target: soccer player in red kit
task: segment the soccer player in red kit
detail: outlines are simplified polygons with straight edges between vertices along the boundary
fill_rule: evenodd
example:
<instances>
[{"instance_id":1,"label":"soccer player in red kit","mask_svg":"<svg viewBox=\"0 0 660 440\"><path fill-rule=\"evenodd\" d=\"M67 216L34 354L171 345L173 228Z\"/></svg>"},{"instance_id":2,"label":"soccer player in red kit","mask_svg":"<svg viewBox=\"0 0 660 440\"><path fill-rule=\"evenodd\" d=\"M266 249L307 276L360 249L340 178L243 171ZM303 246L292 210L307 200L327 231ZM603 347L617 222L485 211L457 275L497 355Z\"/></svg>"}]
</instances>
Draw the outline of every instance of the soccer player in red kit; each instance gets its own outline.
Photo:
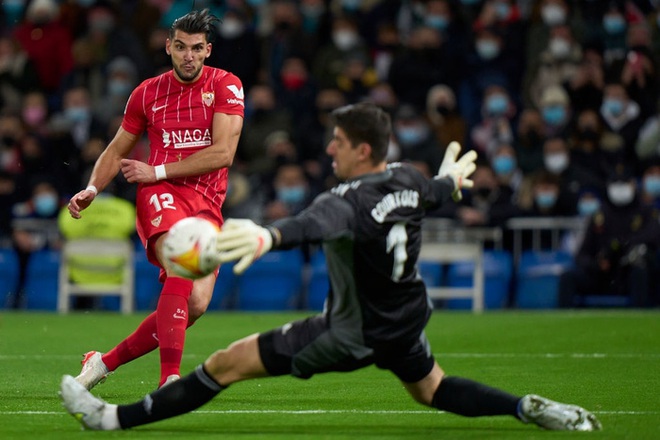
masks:
<instances>
[{"instance_id":1,"label":"soccer player in red kit","mask_svg":"<svg viewBox=\"0 0 660 440\"><path fill-rule=\"evenodd\" d=\"M226 197L228 168L232 163L243 124L244 96L241 80L229 72L203 65L211 52L210 36L217 18L205 10L187 13L173 23L166 41L166 51L172 60L173 70L146 80L135 89L129 98L121 126L95 165L87 187L73 196L68 206L71 217L80 218L81 213L121 170L128 182L138 183L137 200L137 231L145 247L149 260L160 268L160 280L163 284L156 311L145 318L135 331L107 353L92 351L85 354L81 374L75 378L89 390L118 367L159 347L161 370L159 386L179 378L186 329L205 312L212 296L217 273L194 281L173 275L162 263L162 243L170 227L180 219L191 216L201 216L221 227L223 220L220 209ZM150 143L150 155L147 163L127 158L145 130Z\"/></svg>"}]
</instances>

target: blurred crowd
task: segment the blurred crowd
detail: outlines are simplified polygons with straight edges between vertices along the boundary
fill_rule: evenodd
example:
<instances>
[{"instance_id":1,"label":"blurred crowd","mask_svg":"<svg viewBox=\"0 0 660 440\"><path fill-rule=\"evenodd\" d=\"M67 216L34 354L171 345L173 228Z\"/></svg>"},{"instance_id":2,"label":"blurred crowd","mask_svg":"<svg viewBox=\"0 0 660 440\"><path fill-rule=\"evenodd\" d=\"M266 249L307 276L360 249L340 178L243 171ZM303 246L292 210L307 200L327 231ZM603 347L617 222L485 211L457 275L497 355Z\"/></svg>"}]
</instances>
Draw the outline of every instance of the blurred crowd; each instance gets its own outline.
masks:
<instances>
[{"instance_id":1,"label":"blurred crowd","mask_svg":"<svg viewBox=\"0 0 660 440\"><path fill-rule=\"evenodd\" d=\"M388 160L412 162L429 177L436 173L448 142L455 140L480 154L474 189L459 202L449 204L432 215L451 218L466 226L503 226L509 218L523 216L590 216L603 212L603 206L652 218L660 204L660 0L199 0L5 0L0 6L0 234L5 243L18 243L12 220L23 218L52 218L71 195L85 187L93 164L119 126L128 95L143 80L172 68L164 47L171 22L193 8L208 8L220 18L209 64L235 73L243 82L246 99L244 127L231 175L224 214L267 222L299 211L316 195L336 183L324 149L331 135L328 113L341 105L369 100L390 112L394 128ZM135 189L119 176L105 192L133 201ZM145 140L134 152L135 158L147 160L148 146ZM22 247L40 246L25 239Z\"/></svg>"}]
</instances>

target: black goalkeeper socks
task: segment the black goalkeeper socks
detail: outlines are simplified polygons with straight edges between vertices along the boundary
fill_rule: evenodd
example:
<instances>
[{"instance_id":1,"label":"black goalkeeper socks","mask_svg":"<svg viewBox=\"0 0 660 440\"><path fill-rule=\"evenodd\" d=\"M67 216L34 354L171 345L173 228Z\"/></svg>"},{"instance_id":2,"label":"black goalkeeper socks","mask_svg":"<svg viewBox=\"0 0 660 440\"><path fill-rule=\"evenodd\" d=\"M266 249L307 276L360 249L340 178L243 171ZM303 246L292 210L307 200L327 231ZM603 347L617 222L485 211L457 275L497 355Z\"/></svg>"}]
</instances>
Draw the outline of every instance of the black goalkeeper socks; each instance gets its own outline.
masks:
<instances>
[{"instance_id":1,"label":"black goalkeeper socks","mask_svg":"<svg viewBox=\"0 0 660 440\"><path fill-rule=\"evenodd\" d=\"M432 406L438 409L469 417L503 415L511 415L517 418L517 406L520 398L495 388L468 379L457 377L444 377L434 395Z\"/></svg>"},{"instance_id":2,"label":"black goalkeeper socks","mask_svg":"<svg viewBox=\"0 0 660 440\"><path fill-rule=\"evenodd\" d=\"M121 428L125 429L154 422L186 413L200 407L212 399L225 388L220 385L204 370L203 365L199 365L194 372L153 392L145 397L142 401L132 404L118 406L117 413Z\"/></svg>"}]
</instances>

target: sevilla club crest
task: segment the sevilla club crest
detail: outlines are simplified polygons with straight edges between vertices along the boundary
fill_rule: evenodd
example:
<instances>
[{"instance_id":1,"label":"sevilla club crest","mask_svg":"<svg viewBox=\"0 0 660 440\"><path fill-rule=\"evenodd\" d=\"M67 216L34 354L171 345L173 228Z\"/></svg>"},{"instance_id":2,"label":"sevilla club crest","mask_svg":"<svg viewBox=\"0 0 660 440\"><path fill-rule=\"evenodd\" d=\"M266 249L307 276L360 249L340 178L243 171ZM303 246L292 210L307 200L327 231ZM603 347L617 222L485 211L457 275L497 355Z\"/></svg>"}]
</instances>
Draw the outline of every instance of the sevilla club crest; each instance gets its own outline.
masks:
<instances>
[{"instance_id":1,"label":"sevilla club crest","mask_svg":"<svg viewBox=\"0 0 660 440\"><path fill-rule=\"evenodd\" d=\"M214 100L214 93L212 92L202 92L202 100L205 105L209 107L213 106Z\"/></svg>"}]
</instances>

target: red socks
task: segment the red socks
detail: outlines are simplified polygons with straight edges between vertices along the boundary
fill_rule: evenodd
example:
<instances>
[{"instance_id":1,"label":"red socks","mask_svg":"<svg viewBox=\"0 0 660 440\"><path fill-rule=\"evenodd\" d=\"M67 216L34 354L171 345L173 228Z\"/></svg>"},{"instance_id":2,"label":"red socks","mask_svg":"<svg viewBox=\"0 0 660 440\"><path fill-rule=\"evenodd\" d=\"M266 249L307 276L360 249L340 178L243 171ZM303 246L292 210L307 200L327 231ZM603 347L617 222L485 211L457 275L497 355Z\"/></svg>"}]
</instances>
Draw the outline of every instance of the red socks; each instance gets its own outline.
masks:
<instances>
[{"instance_id":1,"label":"red socks","mask_svg":"<svg viewBox=\"0 0 660 440\"><path fill-rule=\"evenodd\" d=\"M102 359L109 371L113 371L120 366L153 350L160 346L161 375L159 385L162 385L169 375L180 375L180 366L185 339L186 328L190 325L188 321L188 300L191 294L193 284L192 280L175 277L167 277L161 292L156 311L148 316L132 334L110 351L103 355Z\"/></svg>"}]
</instances>

